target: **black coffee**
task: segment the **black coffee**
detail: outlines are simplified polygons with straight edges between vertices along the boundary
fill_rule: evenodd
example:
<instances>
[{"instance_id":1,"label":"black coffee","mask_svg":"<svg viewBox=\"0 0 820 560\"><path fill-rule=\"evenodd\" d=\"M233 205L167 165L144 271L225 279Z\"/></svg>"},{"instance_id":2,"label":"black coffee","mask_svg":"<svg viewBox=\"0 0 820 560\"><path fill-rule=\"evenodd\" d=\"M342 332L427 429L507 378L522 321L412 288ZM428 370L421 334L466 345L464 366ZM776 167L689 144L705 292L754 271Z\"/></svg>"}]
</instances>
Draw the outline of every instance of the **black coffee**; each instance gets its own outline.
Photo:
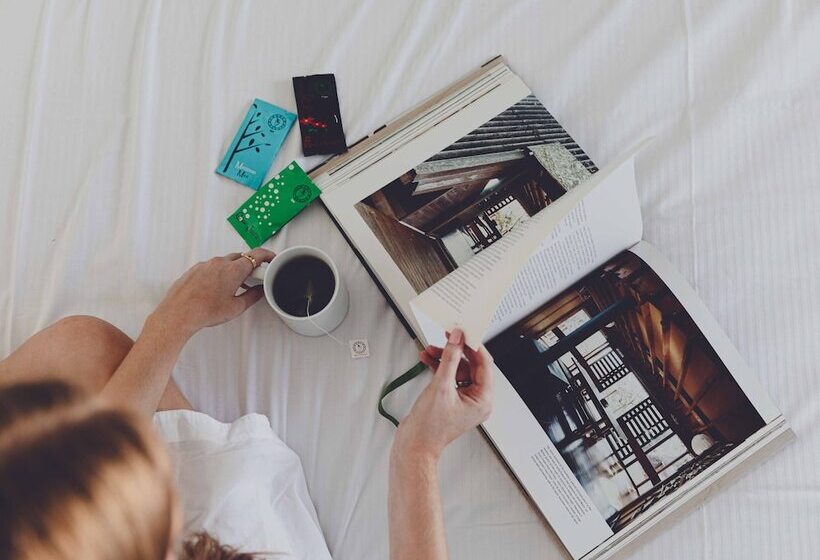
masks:
<instances>
[{"instance_id":1,"label":"black coffee","mask_svg":"<svg viewBox=\"0 0 820 560\"><path fill-rule=\"evenodd\" d=\"M290 260L281 267L276 274L273 281L273 296L278 306L285 312L293 316L304 317L308 315L308 305L310 315L314 315L327 306L333 295L335 288L335 281L332 269L323 261L313 256L300 256Z\"/></svg>"}]
</instances>

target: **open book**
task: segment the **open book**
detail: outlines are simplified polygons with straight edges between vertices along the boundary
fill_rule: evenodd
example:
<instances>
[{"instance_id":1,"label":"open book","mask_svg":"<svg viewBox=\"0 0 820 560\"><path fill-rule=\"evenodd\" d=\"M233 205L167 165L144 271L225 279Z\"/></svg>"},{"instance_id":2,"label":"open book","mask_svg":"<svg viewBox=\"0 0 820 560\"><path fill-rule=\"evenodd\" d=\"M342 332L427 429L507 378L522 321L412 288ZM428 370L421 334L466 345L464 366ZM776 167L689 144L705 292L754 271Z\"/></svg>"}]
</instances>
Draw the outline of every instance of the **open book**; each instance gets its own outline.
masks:
<instances>
[{"instance_id":1,"label":"open book","mask_svg":"<svg viewBox=\"0 0 820 560\"><path fill-rule=\"evenodd\" d=\"M789 426L692 289L642 237L642 224L634 174L635 149L600 170L500 58L496 58L310 173L328 210L404 322L423 343L442 344L448 327L461 326L471 347L484 342L495 360L496 393L493 413L481 428L542 514L571 558L610 558L628 546L793 437Z\"/></svg>"}]
</instances>

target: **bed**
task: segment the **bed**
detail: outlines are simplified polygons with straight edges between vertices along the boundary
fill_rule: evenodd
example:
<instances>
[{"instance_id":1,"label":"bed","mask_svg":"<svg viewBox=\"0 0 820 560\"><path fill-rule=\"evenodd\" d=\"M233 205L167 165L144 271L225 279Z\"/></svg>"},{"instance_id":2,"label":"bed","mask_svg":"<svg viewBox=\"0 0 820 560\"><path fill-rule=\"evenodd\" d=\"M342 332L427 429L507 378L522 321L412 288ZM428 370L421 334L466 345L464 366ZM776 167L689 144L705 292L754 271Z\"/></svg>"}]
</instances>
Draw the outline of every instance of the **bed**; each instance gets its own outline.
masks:
<instances>
[{"instance_id":1,"label":"bed","mask_svg":"<svg viewBox=\"0 0 820 560\"><path fill-rule=\"evenodd\" d=\"M820 8L812 1L592 3L526 2L301 3L189 1L163 2L31 2L0 1L0 173L0 356L8 353L34 332L66 314L98 314L134 336L172 281L192 263L244 247L225 219L251 192L213 172L252 98L257 97L294 109L290 76L335 72L349 144L500 52L598 164L605 163L639 138L655 135L655 142L636 162L646 235L691 282L795 427L797 442L633 552L640 559L809 558L820 548L820 367L820 250L820 56ZM198 334L187 347L173 375L196 407L224 421L253 410L268 415L276 431L299 454L330 551L338 560L387 557L387 465L394 427L375 413L382 384L417 362L416 348L322 208L314 204L265 246L278 250L297 243L321 246L340 266L351 292L350 314L335 334L340 340L367 338L371 357L352 361L348 349L328 338L308 339L290 332L261 304L233 323ZM552 542L549 530L477 431L448 447L440 467L448 539L454 559L545 558ZM298 131L289 137L271 171L295 158L308 168L320 160L301 157ZM388 400L391 409L403 414L427 378L423 376Z\"/></svg>"}]
</instances>

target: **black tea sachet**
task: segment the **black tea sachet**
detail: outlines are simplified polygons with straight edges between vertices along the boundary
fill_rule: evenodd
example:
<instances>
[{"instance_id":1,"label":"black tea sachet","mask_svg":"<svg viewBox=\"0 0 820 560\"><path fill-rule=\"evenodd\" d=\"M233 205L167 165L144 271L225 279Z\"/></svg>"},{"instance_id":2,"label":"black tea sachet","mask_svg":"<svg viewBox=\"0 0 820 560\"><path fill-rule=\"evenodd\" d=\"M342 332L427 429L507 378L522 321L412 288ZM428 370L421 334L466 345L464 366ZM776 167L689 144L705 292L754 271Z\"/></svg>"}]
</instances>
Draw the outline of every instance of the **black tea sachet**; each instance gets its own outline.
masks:
<instances>
[{"instance_id":1,"label":"black tea sachet","mask_svg":"<svg viewBox=\"0 0 820 560\"><path fill-rule=\"evenodd\" d=\"M335 154L347 151L347 147L342 124L334 74L318 74L293 78L293 84L296 101L304 155Z\"/></svg>"}]
</instances>

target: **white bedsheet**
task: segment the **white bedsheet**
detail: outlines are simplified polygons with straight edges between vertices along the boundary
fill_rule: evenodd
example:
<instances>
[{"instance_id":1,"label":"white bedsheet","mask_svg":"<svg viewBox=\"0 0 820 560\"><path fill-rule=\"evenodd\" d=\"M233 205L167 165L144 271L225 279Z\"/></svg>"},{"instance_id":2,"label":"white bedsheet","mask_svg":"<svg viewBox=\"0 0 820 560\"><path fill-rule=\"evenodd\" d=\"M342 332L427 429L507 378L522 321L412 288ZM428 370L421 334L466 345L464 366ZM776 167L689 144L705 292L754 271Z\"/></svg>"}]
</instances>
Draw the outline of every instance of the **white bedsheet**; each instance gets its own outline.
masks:
<instances>
[{"instance_id":1,"label":"white bedsheet","mask_svg":"<svg viewBox=\"0 0 820 560\"><path fill-rule=\"evenodd\" d=\"M809 558L820 548L820 350L820 163L820 9L815 1L590 3L538 2L291 2L83 2L0 1L0 354L5 354L38 329L66 314L88 313L107 318L133 336L173 279L193 262L244 247L225 219L251 192L213 172L251 99L256 96L294 110L290 76L321 72L336 73L349 143L500 52L600 165L641 137L654 134L658 140L636 163L647 238L678 266L699 292L795 427L797 443L633 553L640 559ZM314 205L267 245L277 250L296 243L320 245L338 261L351 289L351 314L335 334L343 340L367 337L372 357L354 361L330 339L304 339L290 332L261 304L232 324L200 333L187 347L174 376L198 408L224 421L252 411L268 414L276 431L300 455L328 546L337 560L387 557L387 462L393 427L374 412L382 383L416 362L416 350L323 210ZM549 538L546 527L477 432L448 448L440 466L447 530L453 558L543 558ZM273 169L299 156L299 133L289 137ZM396 411L406 410L420 382L390 401Z\"/></svg>"}]
</instances>

